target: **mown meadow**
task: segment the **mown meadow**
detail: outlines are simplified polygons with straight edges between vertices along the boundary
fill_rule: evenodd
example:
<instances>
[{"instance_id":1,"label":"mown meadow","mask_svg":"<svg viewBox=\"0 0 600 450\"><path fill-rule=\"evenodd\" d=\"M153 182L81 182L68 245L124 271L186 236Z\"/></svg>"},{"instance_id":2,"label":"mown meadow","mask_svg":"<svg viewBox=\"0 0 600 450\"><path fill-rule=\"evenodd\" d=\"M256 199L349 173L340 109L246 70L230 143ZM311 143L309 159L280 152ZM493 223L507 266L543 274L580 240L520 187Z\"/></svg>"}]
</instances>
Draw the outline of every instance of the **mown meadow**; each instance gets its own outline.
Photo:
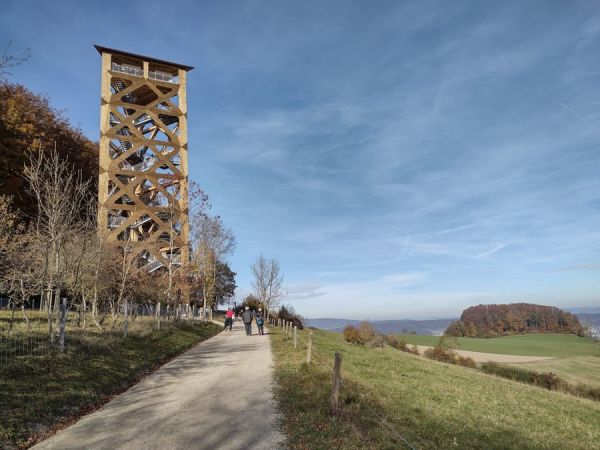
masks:
<instances>
[{"instance_id":1,"label":"mown meadow","mask_svg":"<svg viewBox=\"0 0 600 450\"><path fill-rule=\"evenodd\" d=\"M500 354L530 356L564 357L581 356L600 356L600 342L589 338L566 334L543 333L545 334L527 334L488 338L474 338L468 337L452 338L457 345L457 349L471 351ZM434 346L439 342L440 336L435 336L406 334L396 336L409 344L429 346Z\"/></svg>"}]
</instances>

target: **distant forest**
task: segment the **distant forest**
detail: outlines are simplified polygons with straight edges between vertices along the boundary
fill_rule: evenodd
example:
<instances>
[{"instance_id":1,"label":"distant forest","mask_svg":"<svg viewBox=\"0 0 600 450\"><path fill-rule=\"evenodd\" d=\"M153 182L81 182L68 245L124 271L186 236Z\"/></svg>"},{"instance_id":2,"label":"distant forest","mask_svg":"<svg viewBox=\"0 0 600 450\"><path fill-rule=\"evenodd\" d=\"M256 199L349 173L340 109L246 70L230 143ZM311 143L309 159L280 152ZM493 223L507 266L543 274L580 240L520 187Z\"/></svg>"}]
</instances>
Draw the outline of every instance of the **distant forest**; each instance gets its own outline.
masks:
<instances>
[{"instance_id":1,"label":"distant forest","mask_svg":"<svg viewBox=\"0 0 600 450\"><path fill-rule=\"evenodd\" d=\"M90 194L96 195L96 180L98 176L98 144L85 137L81 131L70 124L59 111L50 106L47 98L33 93L21 85L0 81L0 165L2 172L0 179L0 194L13 196L14 206L30 218L35 212L35 203L28 193L23 175L23 169L27 162L28 151L38 152L55 148L62 158L66 158L80 173L83 179L92 179Z\"/></svg>"},{"instance_id":2,"label":"distant forest","mask_svg":"<svg viewBox=\"0 0 600 450\"><path fill-rule=\"evenodd\" d=\"M585 335L585 330L575 315L555 307L523 303L513 303L515 304L487 305L479 305L468 308L463 311L459 320L452 322L446 330L446 334L453 336L480 337L486 337L526 333L541 333L546 332L575 334L581 336Z\"/></svg>"}]
</instances>

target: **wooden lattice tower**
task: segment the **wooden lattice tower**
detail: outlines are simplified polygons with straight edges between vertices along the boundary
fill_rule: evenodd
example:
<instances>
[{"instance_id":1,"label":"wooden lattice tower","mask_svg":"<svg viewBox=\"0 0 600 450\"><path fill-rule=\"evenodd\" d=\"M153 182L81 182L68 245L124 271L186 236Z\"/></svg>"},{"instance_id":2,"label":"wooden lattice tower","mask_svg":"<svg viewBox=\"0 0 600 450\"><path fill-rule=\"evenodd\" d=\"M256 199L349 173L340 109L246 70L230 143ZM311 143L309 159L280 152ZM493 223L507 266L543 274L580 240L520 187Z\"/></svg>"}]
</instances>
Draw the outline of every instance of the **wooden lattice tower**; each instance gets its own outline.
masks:
<instances>
[{"instance_id":1,"label":"wooden lattice tower","mask_svg":"<svg viewBox=\"0 0 600 450\"><path fill-rule=\"evenodd\" d=\"M179 265L189 261L188 182L186 73L191 67L103 47L95 46L102 58L99 170L99 190L98 227L107 233L107 243L130 249L138 256L138 265L152 272L171 263Z\"/></svg>"}]
</instances>

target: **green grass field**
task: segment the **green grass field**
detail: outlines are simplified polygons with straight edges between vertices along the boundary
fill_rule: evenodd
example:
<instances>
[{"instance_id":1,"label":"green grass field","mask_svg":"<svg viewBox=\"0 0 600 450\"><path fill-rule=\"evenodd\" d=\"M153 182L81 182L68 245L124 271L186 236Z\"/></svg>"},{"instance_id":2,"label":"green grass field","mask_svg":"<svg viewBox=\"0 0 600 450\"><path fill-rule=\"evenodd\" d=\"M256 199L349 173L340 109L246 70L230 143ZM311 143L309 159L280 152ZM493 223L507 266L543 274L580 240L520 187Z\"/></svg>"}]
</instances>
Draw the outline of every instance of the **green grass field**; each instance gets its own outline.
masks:
<instances>
[{"instance_id":1,"label":"green grass field","mask_svg":"<svg viewBox=\"0 0 600 450\"><path fill-rule=\"evenodd\" d=\"M556 334L531 334L527 335L517 335L492 338L457 338L458 349L463 350L499 354L534 356L566 357L577 356L600 356L600 343L590 338L579 337L574 335ZM433 346L441 339L437 336L413 335L399 335L398 338L403 339L409 344Z\"/></svg>"},{"instance_id":2,"label":"green grass field","mask_svg":"<svg viewBox=\"0 0 600 450\"><path fill-rule=\"evenodd\" d=\"M541 372L552 372L569 382L575 384L580 383L595 386L600 386L600 356L576 356L574 357L565 357L526 363L510 364L511 365Z\"/></svg>"},{"instance_id":3,"label":"green grass field","mask_svg":"<svg viewBox=\"0 0 600 450\"><path fill-rule=\"evenodd\" d=\"M381 418L385 418L390 426L417 448L506 449L585 449L600 448L600 403L487 375L473 369L439 363L389 348L377 349L346 344L340 334L316 331L314 335L314 365L304 365L305 347L304 342L294 352L290 339L271 327L276 369L276 396L283 416L282 423L289 440L288 446L295 449L362 448L393 449L406 448L404 444L381 424ZM328 413L333 355L338 350L342 355L342 412L338 418ZM301 335L303 342L307 335L305 330Z\"/></svg>"},{"instance_id":4,"label":"green grass field","mask_svg":"<svg viewBox=\"0 0 600 450\"><path fill-rule=\"evenodd\" d=\"M142 376L193 345L218 333L222 327L211 323L193 322L163 322L160 331L154 330L154 319L138 317L132 326L128 338L123 338L121 330L102 332L91 326L86 332L73 330L73 323L69 324L66 352L62 354L55 353L51 356L20 356L0 366L0 449L26 445L32 435L78 415L107 401L111 395L125 389ZM41 323L35 325L33 334L44 335L45 328L42 315L36 315ZM23 335L25 327L21 321L15 328ZM6 319L5 313L1 319Z\"/></svg>"}]
</instances>

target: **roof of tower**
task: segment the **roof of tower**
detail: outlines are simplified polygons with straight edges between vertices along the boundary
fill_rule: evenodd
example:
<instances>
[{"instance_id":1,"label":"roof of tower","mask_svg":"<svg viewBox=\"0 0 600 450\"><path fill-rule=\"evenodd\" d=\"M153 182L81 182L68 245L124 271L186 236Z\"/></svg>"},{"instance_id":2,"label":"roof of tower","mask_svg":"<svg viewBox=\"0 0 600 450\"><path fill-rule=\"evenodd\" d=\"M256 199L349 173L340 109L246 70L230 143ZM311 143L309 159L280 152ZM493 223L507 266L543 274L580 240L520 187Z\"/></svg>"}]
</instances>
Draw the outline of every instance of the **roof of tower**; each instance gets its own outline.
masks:
<instances>
[{"instance_id":1,"label":"roof of tower","mask_svg":"<svg viewBox=\"0 0 600 450\"><path fill-rule=\"evenodd\" d=\"M186 70L187 71L194 69L194 67L167 61L159 59L141 55L110 48L97 45L93 45L100 54L105 53L117 54L133 58L140 59L145 61L152 62Z\"/></svg>"}]
</instances>

